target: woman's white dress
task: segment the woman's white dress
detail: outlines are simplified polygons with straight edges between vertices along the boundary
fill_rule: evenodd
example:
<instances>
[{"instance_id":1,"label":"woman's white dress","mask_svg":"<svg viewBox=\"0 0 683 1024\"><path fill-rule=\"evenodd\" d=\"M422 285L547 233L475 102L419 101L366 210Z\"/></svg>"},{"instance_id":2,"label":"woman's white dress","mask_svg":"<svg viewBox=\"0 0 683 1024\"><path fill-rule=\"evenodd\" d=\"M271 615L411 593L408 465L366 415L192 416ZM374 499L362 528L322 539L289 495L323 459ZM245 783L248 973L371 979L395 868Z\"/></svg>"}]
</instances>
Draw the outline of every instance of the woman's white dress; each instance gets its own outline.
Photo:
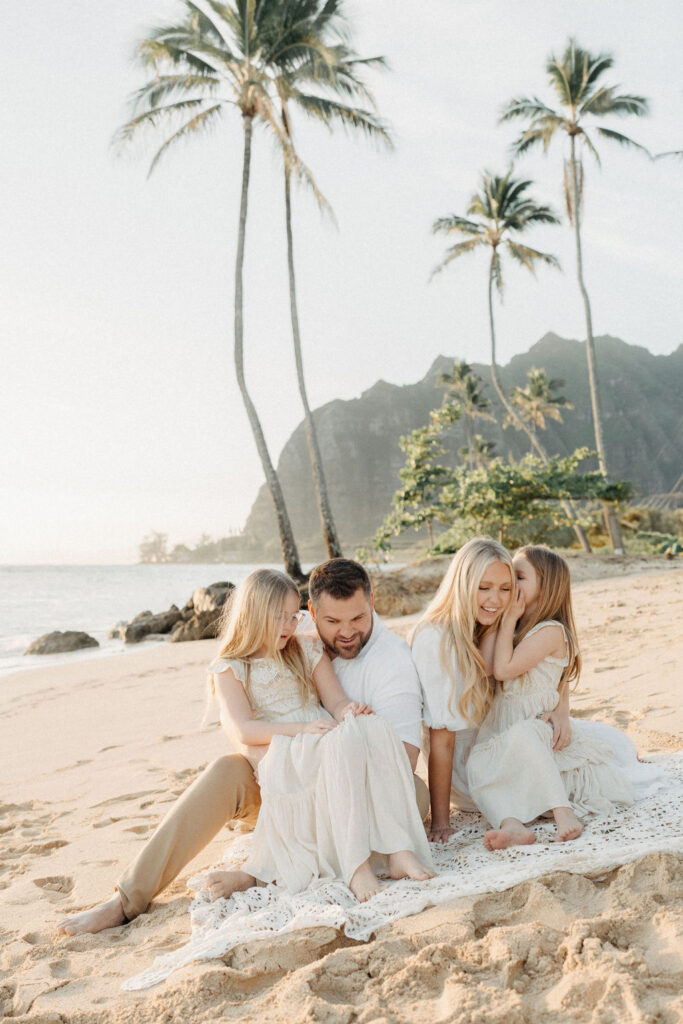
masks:
<instances>
[{"instance_id":1,"label":"woman's white dress","mask_svg":"<svg viewBox=\"0 0 683 1024\"><path fill-rule=\"evenodd\" d=\"M506 816L529 822L554 807L571 806L580 815L612 813L615 805L629 805L661 783L662 772L657 766L638 763L635 747L623 733L603 723L587 723L571 719L572 740L561 752L552 750L553 727L541 717L556 707L559 697L558 686L568 658L547 657L524 675L498 685L492 708L481 726L467 762L467 778L472 798L495 829ZM547 626L560 624L549 621L537 624L527 636Z\"/></svg>"},{"instance_id":2,"label":"woman's white dress","mask_svg":"<svg viewBox=\"0 0 683 1024\"><path fill-rule=\"evenodd\" d=\"M477 728L471 726L459 711L458 703L463 689L463 681L456 661L452 666L453 683L441 660L441 642L444 627L426 623L414 637L412 644L412 654L421 685L423 698L423 721L426 726L435 730L446 729L456 734L452 772L451 799L460 810L477 811L469 793L466 766L471 749L477 734Z\"/></svg>"},{"instance_id":3,"label":"woman's white dress","mask_svg":"<svg viewBox=\"0 0 683 1024\"><path fill-rule=\"evenodd\" d=\"M274 737L258 769L262 804L253 838L252 854L242 869L263 882L275 882L294 894L314 883L342 879L347 885L356 870L373 852L384 854L411 849L425 865L432 865L428 842L417 807L411 768L404 746L386 721L375 715L348 717L329 733ZM294 676L271 658L251 661L247 696L256 718L274 722L311 721L328 716L315 697L303 703ZM297 636L311 674L323 653L319 639L301 634ZM246 663L232 659L220 659L209 667L215 675L230 668L246 688Z\"/></svg>"}]
</instances>

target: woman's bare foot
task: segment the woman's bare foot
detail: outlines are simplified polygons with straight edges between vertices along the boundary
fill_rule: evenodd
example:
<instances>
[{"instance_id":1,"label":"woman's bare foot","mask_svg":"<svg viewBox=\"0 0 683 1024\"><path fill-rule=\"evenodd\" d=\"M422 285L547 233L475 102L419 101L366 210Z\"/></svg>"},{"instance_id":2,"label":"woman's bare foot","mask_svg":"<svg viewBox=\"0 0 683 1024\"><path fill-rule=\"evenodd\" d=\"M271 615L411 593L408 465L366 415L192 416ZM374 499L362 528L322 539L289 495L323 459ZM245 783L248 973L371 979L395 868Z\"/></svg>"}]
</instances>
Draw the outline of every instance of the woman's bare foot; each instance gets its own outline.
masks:
<instances>
[{"instance_id":1,"label":"woman's bare foot","mask_svg":"<svg viewBox=\"0 0 683 1024\"><path fill-rule=\"evenodd\" d=\"M386 887L380 881L367 860L356 869L349 883L349 887L360 903L366 901Z\"/></svg>"},{"instance_id":2,"label":"woman's bare foot","mask_svg":"<svg viewBox=\"0 0 683 1024\"><path fill-rule=\"evenodd\" d=\"M581 834L583 830L583 825L570 807L552 808L557 828L557 835L555 841L562 842L569 841L578 838Z\"/></svg>"},{"instance_id":3,"label":"woman's bare foot","mask_svg":"<svg viewBox=\"0 0 683 1024\"><path fill-rule=\"evenodd\" d=\"M483 841L486 848L491 851L505 849L512 845L532 845L536 839L535 833L516 818L502 819L499 829L493 829L486 832Z\"/></svg>"},{"instance_id":4,"label":"woman's bare foot","mask_svg":"<svg viewBox=\"0 0 683 1024\"><path fill-rule=\"evenodd\" d=\"M94 934L106 929L121 926L126 920L119 894L115 893L111 899L98 905L87 911L66 918L57 925L57 930L68 935L75 935L89 933Z\"/></svg>"},{"instance_id":5,"label":"woman's bare foot","mask_svg":"<svg viewBox=\"0 0 683 1024\"><path fill-rule=\"evenodd\" d=\"M243 891L255 885L256 878L240 870L222 871L217 870L209 873L207 877L208 888L213 899L224 898L229 898L234 892Z\"/></svg>"},{"instance_id":6,"label":"woman's bare foot","mask_svg":"<svg viewBox=\"0 0 683 1024\"><path fill-rule=\"evenodd\" d=\"M388 861L389 871L392 879L399 879L407 877L416 880L426 880L435 877L435 872L421 863L413 852L408 850L394 852L388 856Z\"/></svg>"}]
</instances>

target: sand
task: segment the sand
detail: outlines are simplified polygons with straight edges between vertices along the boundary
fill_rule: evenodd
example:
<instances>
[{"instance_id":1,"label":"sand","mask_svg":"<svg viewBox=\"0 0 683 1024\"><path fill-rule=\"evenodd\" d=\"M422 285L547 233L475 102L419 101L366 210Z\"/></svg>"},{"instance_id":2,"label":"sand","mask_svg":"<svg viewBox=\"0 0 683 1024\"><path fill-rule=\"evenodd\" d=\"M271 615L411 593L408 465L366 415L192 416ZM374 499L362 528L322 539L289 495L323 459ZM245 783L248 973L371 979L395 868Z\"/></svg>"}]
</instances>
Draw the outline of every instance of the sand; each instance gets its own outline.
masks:
<instances>
[{"instance_id":1,"label":"sand","mask_svg":"<svg viewBox=\"0 0 683 1024\"><path fill-rule=\"evenodd\" d=\"M457 900L381 929L374 940L359 945L330 929L317 929L236 948L221 961L190 965L150 992L122 992L120 983L190 936L186 877L219 859L231 833L224 831L146 914L129 925L94 936L62 937L53 930L58 919L108 896L119 871L134 856L161 815L208 761L229 749L219 728L199 729L204 706L204 669L216 644L207 642L142 648L131 654L19 673L0 679L0 1014L13 1021L136 1024L166 1021L320 1022L326 1024L392 1024L571 1021L672 1023L683 1019L683 859L663 850L594 880L558 872L499 893ZM576 613L586 668L572 699L572 714L608 722L626 730L642 751L667 752L683 748L683 710L677 693L683 676L683 566L658 560L600 561L596 569L574 559ZM415 619L388 620L403 633Z\"/></svg>"}]
</instances>

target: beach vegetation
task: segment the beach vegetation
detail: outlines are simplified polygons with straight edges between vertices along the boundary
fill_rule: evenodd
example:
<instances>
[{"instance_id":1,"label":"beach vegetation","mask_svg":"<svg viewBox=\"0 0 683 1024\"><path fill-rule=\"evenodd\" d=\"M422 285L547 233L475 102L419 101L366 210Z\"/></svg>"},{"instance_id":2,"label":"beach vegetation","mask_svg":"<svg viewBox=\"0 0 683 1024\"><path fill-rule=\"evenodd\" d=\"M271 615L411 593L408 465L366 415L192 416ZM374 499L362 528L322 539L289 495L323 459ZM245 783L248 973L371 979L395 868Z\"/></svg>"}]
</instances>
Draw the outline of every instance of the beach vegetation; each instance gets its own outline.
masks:
<instances>
[{"instance_id":1,"label":"beach vegetation","mask_svg":"<svg viewBox=\"0 0 683 1024\"><path fill-rule=\"evenodd\" d=\"M648 101L642 96L619 92L619 87L605 83L605 75L614 65L613 57L607 53L592 54L570 39L561 56L551 55L546 62L546 75L557 105L550 106L535 96L514 98L505 105L500 118L502 122L523 119L528 123L512 146L514 154L519 156L540 145L546 153L553 139L561 135L568 140L569 153L564 162L564 189L568 216L574 232L577 278L584 306L589 383L598 463L607 480L609 476L594 345L591 303L584 277L581 226L585 173L578 146L601 164L595 137L647 153L645 149L631 138L604 125L598 125L588 131L585 121L610 116L642 116L648 113ZM606 523L615 553L624 550L618 520L612 506L608 502L605 506Z\"/></svg>"}]
</instances>

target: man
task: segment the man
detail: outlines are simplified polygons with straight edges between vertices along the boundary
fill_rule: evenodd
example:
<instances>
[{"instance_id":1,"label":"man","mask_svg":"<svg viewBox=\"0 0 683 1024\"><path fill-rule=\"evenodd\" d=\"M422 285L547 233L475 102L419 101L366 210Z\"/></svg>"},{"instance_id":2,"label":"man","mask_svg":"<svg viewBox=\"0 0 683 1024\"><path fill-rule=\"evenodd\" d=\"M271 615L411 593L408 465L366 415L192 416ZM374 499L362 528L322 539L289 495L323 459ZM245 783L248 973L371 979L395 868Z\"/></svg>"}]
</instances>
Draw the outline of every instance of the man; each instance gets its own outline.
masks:
<instances>
[{"instance_id":1,"label":"man","mask_svg":"<svg viewBox=\"0 0 683 1024\"><path fill-rule=\"evenodd\" d=\"M375 712L389 721L404 744L414 773L419 752L421 719L421 702L419 682L407 643L385 628L374 613L370 579L360 564L339 557L314 568L309 581L309 608L311 620L331 658L340 683L351 700L370 704ZM255 824L260 804L260 791L249 762L241 754L230 754L214 760L176 802L119 881L115 895L110 900L62 922L59 929L69 934L92 933L127 922L146 910L151 900L210 842L225 824L236 818ZM255 884L254 878L241 871L215 873L209 878L213 894L225 896ZM429 798L425 784L415 776L416 797L423 820L428 812Z\"/></svg>"}]
</instances>

